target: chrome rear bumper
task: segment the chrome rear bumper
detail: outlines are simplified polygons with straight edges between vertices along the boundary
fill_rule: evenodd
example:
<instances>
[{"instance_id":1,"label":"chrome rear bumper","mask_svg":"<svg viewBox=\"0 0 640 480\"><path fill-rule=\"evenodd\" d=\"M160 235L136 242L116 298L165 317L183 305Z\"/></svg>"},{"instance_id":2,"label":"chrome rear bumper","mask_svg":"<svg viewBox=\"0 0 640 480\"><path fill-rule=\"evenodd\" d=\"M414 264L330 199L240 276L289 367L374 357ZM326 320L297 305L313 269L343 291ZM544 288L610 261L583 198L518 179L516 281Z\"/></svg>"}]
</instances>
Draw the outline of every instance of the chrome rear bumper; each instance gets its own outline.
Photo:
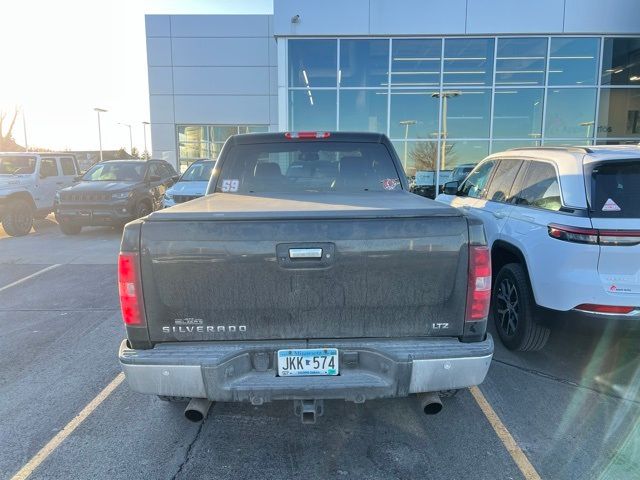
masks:
<instances>
[{"instance_id":1,"label":"chrome rear bumper","mask_svg":"<svg viewBox=\"0 0 640 480\"><path fill-rule=\"evenodd\" d=\"M493 351L493 339L488 335L485 341L473 343L463 343L454 338L404 339L376 339L240 342L192 342L159 344L148 350L135 350L128 347L125 339L120 346L119 357L122 368L132 389L140 393L168 396L206 398L215 401L248 401L256 405L274 400L307 399L341 399L358 402L376 398L403 397L413 393L438 391L463 388L479 384L484 380L491 362ZM340 355L340 376L278 377L275 363L275 351L285 348L312 348L331 347L338 348Z\"/></svg>"}]
</instances>

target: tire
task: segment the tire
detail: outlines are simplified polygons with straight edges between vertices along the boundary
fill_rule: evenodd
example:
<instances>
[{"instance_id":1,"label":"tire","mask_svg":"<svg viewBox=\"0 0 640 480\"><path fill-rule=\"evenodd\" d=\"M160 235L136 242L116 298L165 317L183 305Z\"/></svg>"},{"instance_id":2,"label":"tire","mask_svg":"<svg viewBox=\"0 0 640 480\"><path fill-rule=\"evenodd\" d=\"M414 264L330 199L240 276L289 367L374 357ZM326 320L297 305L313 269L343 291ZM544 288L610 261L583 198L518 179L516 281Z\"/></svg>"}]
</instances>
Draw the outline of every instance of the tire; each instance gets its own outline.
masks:
<instances>
[{"instance_id":1,"label":"tire","mask_svg":"<svg viewBox=\"0 0 640 480\"><path fill-rule=\"evenodd\" d=\"M549 328L538 323L536 319L536 307L527 274L522 266L516 263L511 263L502 267L497 275L492 295L492 313L497 331L503 344L510 350L523 351L536 351L542 349L547 342L550 332Z\"/></svg>"},{"instance_id":2,"label":"tire","mask_svg":"<svg viewBox=\"0 0 640 480\"><path fill-rule=\"evenodd\" d=\"M136 206L135 211L135 218L138 219L146 216L153 212L148 202L144 201L142 201Z\"/></svg>"},{"instance_id":3,"label":"tire","mask_svg":"<svg viewBox=\"0 0 640 480\"><path fill-rule=\"evenodd\" d=\"M14 237L27 235L32 230L34 219L34 211L32 207L27 201L20 199L16 200L13 200L9 205L3 220L3 226L7 234Z\"/></svg>"},{"instance_id":4,"label":"tire","mask_svg":"<svg viewBox=\"0 0 640 480\"><path fill-rule=\"evenodd\" d=\"M77 224L72 223L67 221L62 221L64 222L59 222L59 226L61 231L64 235L76 235L80 234L82 230L82 226Z\"/></svg>"}]
</instances>

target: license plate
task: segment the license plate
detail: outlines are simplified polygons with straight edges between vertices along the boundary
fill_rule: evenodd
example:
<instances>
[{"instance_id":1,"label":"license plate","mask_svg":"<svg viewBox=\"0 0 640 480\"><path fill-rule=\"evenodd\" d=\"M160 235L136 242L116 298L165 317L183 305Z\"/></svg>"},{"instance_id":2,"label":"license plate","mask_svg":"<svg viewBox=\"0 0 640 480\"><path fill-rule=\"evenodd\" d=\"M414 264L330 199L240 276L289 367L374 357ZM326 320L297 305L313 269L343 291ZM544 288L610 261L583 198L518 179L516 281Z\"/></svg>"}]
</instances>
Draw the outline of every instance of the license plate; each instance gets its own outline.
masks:
<instances>
[{"instance_id":1,"label":"license plate","mask_svg":"<svg viewBox=\"0 0 640 480\"><path fill-rule=\"evenodd\" d=\"M331 376L338 375L339 371L338 358L338 350L334 348L326 349L312 349L280 350L277 352L278 360L278 371L280 376Z\"/></svg>"}]
</instances>

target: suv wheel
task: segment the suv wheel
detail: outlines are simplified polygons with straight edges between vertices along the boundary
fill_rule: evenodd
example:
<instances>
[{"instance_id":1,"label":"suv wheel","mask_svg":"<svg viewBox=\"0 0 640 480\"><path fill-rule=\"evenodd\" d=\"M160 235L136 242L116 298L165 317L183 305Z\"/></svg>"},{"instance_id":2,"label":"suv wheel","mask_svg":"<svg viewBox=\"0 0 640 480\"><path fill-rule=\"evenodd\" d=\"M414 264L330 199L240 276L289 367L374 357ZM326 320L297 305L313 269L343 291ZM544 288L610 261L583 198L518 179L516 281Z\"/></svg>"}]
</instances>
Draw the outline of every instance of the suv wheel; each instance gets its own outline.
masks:
<instances>
[{"instance_id":1,"label":"suv wheel","mask_svg":"<svg viewBox=\"0 0 640 480\"><path fill-rule=\"evenodd\" d=\"M3 222L3 226L7 234L11 236L23 236L28 234L32 229L34 218L34 213L30 204L24 200L19 199L11 202L8 207Z\"/></svg>"},{"instance_id":2,"label":"suv wheel","mask_svg":"<svg viewBox=\"0 0 640 480\"><path fill-rule=\"evenodd\" d=\"M530 287L528 278L522 266L516 263L511 263L502 267L497 275L492 295L492 312L497 331L504 345L510 350L527 351L534 351L542 349L548 340L550 331L548 327L538 324L536 320L536 307Z\"/></svg>"},{"instance_id":3,"label":"suv wheel","mask_svg":"<svg viewBox=\"0 0 640 480\"><path fill-rule=\"evenodd\" d=\"M59 225L61 232L65 235L77 235L81 233L82 227L81 225L76 224L66 221L61 221L60 220Z\"/></svg>"}]
</instances>

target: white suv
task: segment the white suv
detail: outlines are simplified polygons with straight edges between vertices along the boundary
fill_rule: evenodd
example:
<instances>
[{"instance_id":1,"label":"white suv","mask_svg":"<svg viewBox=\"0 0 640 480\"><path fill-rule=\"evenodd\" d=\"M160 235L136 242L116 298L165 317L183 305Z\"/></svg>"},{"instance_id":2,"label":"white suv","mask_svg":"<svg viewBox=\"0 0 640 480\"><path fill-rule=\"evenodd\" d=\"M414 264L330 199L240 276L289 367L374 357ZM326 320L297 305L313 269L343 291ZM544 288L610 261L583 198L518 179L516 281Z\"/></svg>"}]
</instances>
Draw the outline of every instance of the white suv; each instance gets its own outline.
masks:
<instances>
[{"instance_id":1,"label":"white suv","mask_svg":"<svg viewBox=\"0 0 640 480\"><path fill-rule=\"evenodd\" d=\"M640 148L633 146L594 146L565 148L545 147L511 150L491 155L478 164L462 183L449 182L437 200L473 213L482 218L492 251L494 280L491 314L503 343L513 350L538 350L544 346L549 336L549 322L562 311L571 315L605 319L640 319Z\"/></svg>"},{"instance_id":2,"label":"white suv","mask_svg":"<svg viewBox=\"0 0 640 480\"><path fill-rule=\"evenodd\" d=\"M75 177L80 173L76 159L73 155L65 153L49 153L22 152L18 153L0 153L0 220L6 233L11 236L20 236L28 234L31 230L35 218L43 218L53 211L55 196L57 191L73 184Z\"/></svg>"}]
</instances>

